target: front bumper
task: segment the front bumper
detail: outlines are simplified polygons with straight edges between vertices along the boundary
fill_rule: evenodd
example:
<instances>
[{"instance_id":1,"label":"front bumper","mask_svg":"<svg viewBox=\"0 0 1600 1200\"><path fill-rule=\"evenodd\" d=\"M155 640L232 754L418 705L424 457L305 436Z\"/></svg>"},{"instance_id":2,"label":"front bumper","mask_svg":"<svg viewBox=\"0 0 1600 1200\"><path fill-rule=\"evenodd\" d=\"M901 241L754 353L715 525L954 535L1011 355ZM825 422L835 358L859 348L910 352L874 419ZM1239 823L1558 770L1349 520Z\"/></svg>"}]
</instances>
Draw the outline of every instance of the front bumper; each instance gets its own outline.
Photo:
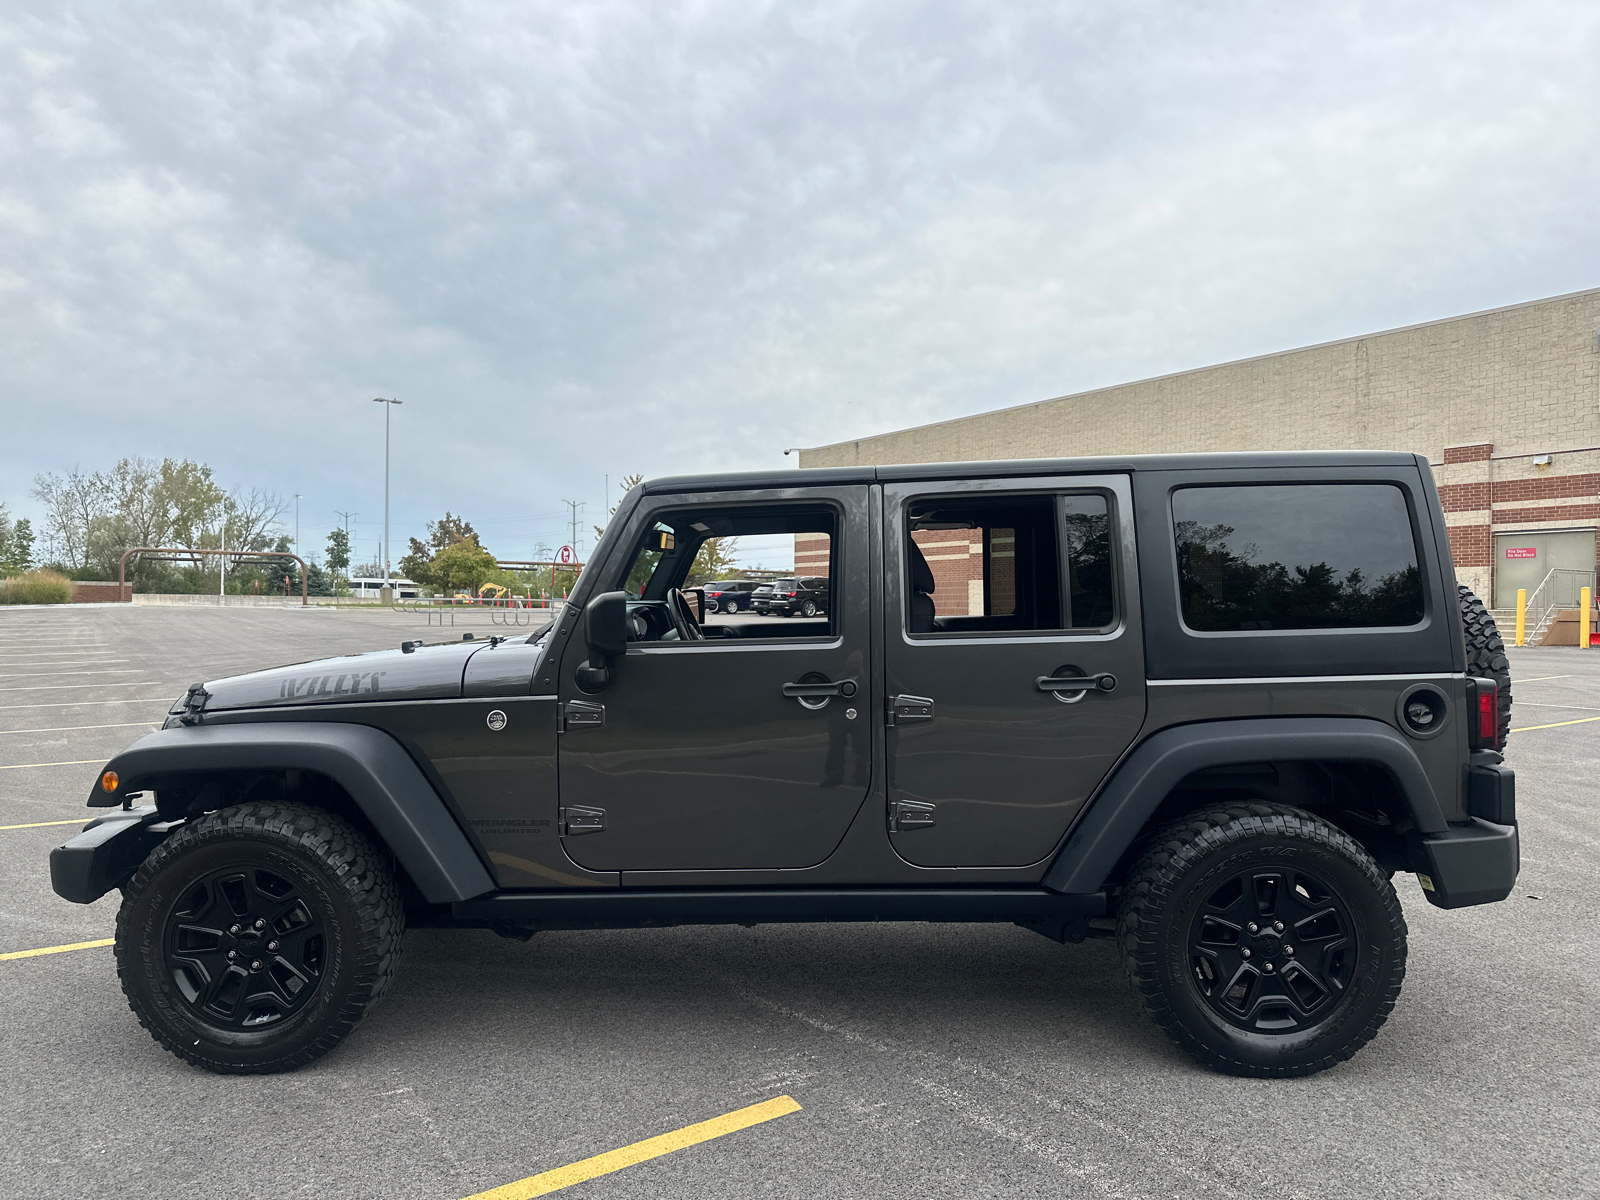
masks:
<instances>
[{"instance_id":1,"label":"front bumper","mask_svg":"<svg viewBox=\"0 0 1600 1200\"><path fill-rule=\"evenodd\" d=\"M85 829L49 854L53 890L63 898L76 903L89 904L130 878L147 856L168 834L177 822L160 822L156 806L151 805L116 812L91 822Z\"/></svg>"}]
</instances>

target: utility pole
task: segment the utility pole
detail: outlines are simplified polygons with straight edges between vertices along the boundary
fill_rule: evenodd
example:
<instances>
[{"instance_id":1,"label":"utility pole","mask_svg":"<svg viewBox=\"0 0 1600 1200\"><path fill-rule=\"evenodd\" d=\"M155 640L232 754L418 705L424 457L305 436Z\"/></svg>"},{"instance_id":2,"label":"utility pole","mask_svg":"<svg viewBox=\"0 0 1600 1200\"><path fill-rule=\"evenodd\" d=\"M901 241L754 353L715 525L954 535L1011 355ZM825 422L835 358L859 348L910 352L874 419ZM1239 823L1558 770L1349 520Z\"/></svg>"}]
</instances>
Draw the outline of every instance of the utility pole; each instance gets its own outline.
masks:
<instances>
[{"instance_id":1,"label":"utility pole","mask_svg":"<svg viewBox=\"0 0 1600 1200\"><path fill-rule=\"evenodd\" d=\"M584 502L572 500L561 501L568 506L570 511L570 525L571 535L569 543L572 547L575 559L581 560L578 543L578 533L579 515L584 506Z\"/></svg>"},{"instance_id":2,"label":"utility pole","mask_svg":"<svg viewBox=\"0 0 1600 1200\"><path fill-rule=\"evenodd\" d=\"M384 531L382 545L382 553L384 573L384 586L389 587L390 571L389 506L390 488L390 414L392 406L397 406L404 403L398 399L374 398L373 402L385 405L384 498Z\"/></svg>"},{"instance_id":3,"label":"utility pole","mask_svg":"<svg viewBox=\"0 0 1600 1200\"><path fill-rule=\"evenodd\" d=\"M297 556L304 557L301 553L300 536L300 507L299 502L303 494L294 493L295 507L295 552Z\"/></svg>"}]
</instances>

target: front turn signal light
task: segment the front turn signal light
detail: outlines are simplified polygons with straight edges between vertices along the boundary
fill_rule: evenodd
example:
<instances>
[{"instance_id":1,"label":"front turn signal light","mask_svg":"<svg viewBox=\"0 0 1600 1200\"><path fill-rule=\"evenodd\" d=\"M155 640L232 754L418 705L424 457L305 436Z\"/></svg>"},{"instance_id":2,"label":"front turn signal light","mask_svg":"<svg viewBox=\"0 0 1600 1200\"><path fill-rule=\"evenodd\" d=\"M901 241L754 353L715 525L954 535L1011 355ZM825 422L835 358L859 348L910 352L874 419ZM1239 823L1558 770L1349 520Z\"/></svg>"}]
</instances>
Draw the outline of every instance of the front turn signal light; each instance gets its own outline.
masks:
<instances>
[{"instance_id":1,"label":"front turn signal light","mask_svg":"<svg viewBox=\"0 0 1600 1200\"><path fill-rule=\"evenodd\" d=\"M119 778L116 772L112 771L106 771L102 776L100 782L102 788L105 792L112 793L117 791L119 784Z\"/></svg>"}]
</instances>

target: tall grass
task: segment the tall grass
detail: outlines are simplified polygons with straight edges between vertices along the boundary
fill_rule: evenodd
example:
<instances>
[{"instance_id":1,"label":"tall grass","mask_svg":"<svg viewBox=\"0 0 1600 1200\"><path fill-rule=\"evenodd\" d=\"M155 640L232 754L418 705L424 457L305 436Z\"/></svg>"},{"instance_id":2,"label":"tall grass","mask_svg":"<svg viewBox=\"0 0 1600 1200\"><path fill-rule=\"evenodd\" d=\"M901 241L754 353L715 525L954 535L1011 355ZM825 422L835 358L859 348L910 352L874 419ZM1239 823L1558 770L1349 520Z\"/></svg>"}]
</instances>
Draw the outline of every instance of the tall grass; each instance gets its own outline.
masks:
<instances>
[{"instance_id":1,"label":"tall grass","mask_svg":"<svg viewBox=\"0 0 1600 1200\"><path fill-rule=\"evenodd\" d=\"M14 577L0 580L0 604L55 604L71 602L73 591L72 581L55 571L37 570Z\"/></svg>"}]
</instances>

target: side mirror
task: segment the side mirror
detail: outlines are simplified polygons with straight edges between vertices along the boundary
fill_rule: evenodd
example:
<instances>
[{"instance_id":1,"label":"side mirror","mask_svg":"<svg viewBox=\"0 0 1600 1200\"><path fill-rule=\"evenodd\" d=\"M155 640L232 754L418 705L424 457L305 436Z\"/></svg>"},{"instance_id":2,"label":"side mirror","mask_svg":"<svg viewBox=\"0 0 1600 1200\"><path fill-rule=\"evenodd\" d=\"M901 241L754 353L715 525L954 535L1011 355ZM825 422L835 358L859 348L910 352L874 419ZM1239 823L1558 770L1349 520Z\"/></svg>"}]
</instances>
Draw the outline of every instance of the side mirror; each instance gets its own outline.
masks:
<instances>
[{"instance_id":1,"label":"side mirror","mask_svg":"<svg viewBox=\"0 0 1600 1200\"><path fill-rule=\"evenodd\" d=\"M626 608L629 594L620 590L597 595L586 605L584 635L590 658L576 669L575 677L581 691L592 694L604 690L610 683L609 658L626 653Z\"/></svg>"},{"instance_id":2,"label":"side mirror","mask_svg":"<svg viewBox=\"0 0 1600 1200\"><path fill-rule=\"evenodd\" d=\"M600 594L591 599L585 609L585 639L592 656L601 658L625 654L627 641L626 608L629 595L622 590Z\"/></svg>"}]
</instances>

